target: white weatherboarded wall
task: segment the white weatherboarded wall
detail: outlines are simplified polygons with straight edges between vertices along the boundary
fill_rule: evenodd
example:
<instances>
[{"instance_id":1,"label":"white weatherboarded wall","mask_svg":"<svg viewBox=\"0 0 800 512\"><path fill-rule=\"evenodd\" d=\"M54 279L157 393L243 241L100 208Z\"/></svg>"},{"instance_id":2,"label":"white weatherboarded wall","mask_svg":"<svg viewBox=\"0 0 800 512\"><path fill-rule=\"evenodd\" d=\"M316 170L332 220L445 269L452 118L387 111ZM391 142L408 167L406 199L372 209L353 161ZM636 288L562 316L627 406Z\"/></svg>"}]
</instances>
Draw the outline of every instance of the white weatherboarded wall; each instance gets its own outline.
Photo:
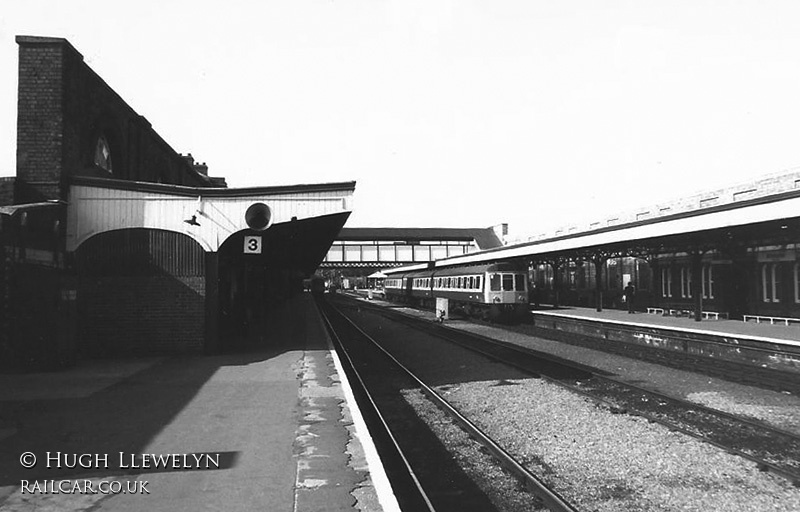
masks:
<instances>
[{"instance_id":1,"label":"white weatherboarded wall","mask_svg":"<svg viewBox=\"0 0 800 512\"><path fill-rule=\"evenodd\" d=\"M255 202L266 203L272 209L273 223L289 222L295 216L298 220L351 211L353 186L340 188L328 187L324 190L314 190L315 186L308 186L308 191L303 191L302 186L294 187L289 191L243 194L241 189L225 189L221 194L219 189L204 198L202 189L197 189L198 195L194 197L163 192L132 190L128 187L118 188L83 185L71 185L67 219L67 251L75 251L79 245L92 236L107 231L130 228L152 228L184 233L198 241L205 251L216 252L222 243L231 235L248 227L245 221L245 210ZM193 225L185 222L193 217L199 225Z\"/></svg>"}]
</instances>

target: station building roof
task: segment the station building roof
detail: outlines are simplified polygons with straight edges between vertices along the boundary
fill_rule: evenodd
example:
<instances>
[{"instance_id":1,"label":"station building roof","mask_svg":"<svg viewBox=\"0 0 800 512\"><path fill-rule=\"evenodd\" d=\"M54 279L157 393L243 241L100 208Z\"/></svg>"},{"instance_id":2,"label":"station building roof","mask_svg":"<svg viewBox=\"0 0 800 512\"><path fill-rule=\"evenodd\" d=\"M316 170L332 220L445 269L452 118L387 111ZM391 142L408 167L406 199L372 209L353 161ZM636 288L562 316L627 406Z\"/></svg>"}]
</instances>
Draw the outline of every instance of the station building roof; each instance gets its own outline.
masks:
<instances>
[{"instance_id":1,"label":"station building roof","mask_svg":"<svg viewBox=\"0 0 800 512\"><path fill-rule=\"evenodd\" d=\"M436 267L457 266L510 259L533 259L559 256L571 257L590 254L594 251L623 251L633 248L656 251L678 251L699 248L706 250L715 249L732 240L753 245L760 243L780 243L800 230L800 173L794 172L764 179L747 186L737 186L721 191L693 196L682 202L682 207L673 209L671 214L666 208L653 215L614 218L615 222L602 225L594 224L591 228L454 257L439 259L432 264ZM424 266L411 265L391 271L416 270Z\"/></svg>"}]
</instances>

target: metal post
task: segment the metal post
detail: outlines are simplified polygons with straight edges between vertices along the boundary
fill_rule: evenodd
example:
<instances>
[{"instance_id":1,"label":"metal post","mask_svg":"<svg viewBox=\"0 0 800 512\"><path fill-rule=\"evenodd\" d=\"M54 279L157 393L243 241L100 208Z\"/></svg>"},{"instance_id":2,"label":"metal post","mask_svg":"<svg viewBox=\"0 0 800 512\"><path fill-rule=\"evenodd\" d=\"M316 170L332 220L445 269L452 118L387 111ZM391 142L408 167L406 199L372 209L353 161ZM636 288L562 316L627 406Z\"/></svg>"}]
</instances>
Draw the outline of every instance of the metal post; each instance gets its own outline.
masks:
<instances>
[{"instance_id":1,"label":"metal post","mask_svg":"<svg viewBox=\"0 0 800 512\"><path fill-rule=\"evenodd\" d=\"M693 294L694 302L694 321L702 321L703 298L702 295L702 251L693 251L691 254L691 275L692 279L691 286L691 293Z\"/></svg>"},{"instance_id":2,"label":"metal post","mask_svg":"<svg viewBox=\"0 0 800 512\"><path fill-rule=\"evenodd\" d=\"M603 267L607 258L596 256L592 258L596 268L596 286L595 295L596 307L596 311L602 312L603 308L603 294L602 279Z\"/></svg>"},{"instance_id":3,"label":"metal post","mask_svg":"<svg viewBox=\"0 0 800 512\"><path fill-rule=\"evenodd\" d=\"M558 309L559 305L560 279L560 263L556 260L551 262L551 265L553 269L553 307Z\"/></svg>"}]
</instances>

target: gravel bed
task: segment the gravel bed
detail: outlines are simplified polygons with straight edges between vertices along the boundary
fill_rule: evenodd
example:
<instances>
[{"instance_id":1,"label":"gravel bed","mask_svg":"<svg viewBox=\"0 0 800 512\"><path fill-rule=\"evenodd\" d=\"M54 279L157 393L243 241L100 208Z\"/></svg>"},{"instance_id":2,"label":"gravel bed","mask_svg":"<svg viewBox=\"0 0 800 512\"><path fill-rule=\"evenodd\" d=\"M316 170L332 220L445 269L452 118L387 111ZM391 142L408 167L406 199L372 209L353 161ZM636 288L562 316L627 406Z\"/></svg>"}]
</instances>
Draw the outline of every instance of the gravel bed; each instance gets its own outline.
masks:
<instances>
[{"instance_id":1,"label":"gravel bed","mask_svg":"<svg viewBox=\"0 0 800 512\"><path fill-rule=\"evenodd\" d=\"M686 395L687 399L701 405L734 414L761 420L767 423L793 432L800 433L800 407L793 404L787 404L785 400L769 400L756 402L752 400L744 399L740 396L735 396L728 392L722 391L705 391L691 392Z\"/></svg>"},{"instance_id":2,"label":"gravel bed","mask_svg":"<svg viewBox=\"0 0 800 512\"><path fill-rule=\"evenodd\" d=\"M781 478L762 472L752 463L706 444L637 417L614 413L554 385L535 379L523 379L503 382L470 382L442 389L448 399L520 460L545 469L544 479L582 510L615 512L628 511L751 511L755 512L800 510L800 490Z\"/></svg>"},{"instance_id":3,"label":"gravel bed","mask_svg":"<svg viewBox=\"0 0 800 512\"><path fill-rule=\"evenodd\" d=\"M800 398L787 392L782 393L753 387L683 370L680 370L604 352L585 348L478 323L466 322L451 322L450 327L467 331L552 354L617 374L622 380L701 404L728 413L754 418L779 428L800 434Z\"/></svg>"},{"instance_id":4,"label":"gravel bed","mask_svg":"<svg viewBox=\"0 0 800 512\"><path fill-rule=\"evenodd\" d=\"M613 411L553 384L532 378L490 370L492 363L481 363L453 348L439 349L430 340L421 344L406 336L394 342L407 353L425 353L419 364L423 376L438 381L437 389L467 416L522 462L583 511L623 512L628 511L800 511L800 490L782 478L760 471L755 464L711 445L638 417ZM735 409L734 404L747 409L752 417L765 417L767 410L759 410L757 397L748 403L747 392L729 399L719 389L696 386L694 399L701 403L709 402L723 410ZM513 338L524 344L537 339L487 326L467 327L492 337ZM797 412L779 405L788 403L773 392L774 402L768 402L769 416L775 419L795 417ZM620 371L628 366L618 356L614 356ZM425 313L408 310L415 316L426 317ZM642 378L647 378L648 370L640 368ZM656 377L660 367L652 365ZM463 368L460 378L454 369ZM598 352L583 349L584 354Z\"/></svg>"},{"instance_id":5,"label":"gravel bed","mask_svg":"<svg viewBox=\"0 0 800 512\"><path fill-rule=\"evenodd\" d=\"M403 395L408 404L414 409L420 419L424 421L445 447L454 457L458 464L485 494L499 511L510 512L523 512L546 511L547 509L536 497L527 492L515 478L498 465L496 459L484 451L483 447L458 426L442 411L427 399L420 390L405 390Z\"/></svg>"}]
</instances>

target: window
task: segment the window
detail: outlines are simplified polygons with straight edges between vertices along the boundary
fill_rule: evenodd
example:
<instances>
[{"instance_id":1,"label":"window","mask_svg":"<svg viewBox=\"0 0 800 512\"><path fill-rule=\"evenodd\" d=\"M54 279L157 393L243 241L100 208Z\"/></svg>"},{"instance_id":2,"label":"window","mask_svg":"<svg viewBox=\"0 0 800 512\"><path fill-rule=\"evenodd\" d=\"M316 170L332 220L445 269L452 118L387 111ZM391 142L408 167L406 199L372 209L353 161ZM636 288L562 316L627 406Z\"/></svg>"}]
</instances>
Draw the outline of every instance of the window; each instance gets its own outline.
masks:
<instances>
[{"instance_id":1,"label":"window","mask_svg":"<svg viewBox=\"0 0 800 512\"><path fill-rule=\"evenodd\" d=\"M514 291L514 274L502 274L502 283L503 291Z\"/></svg>"},{"instance_id":2,"label":"window","mask_svg":"<svg viewBox=\"0 0 800 512\"><path fill-rule=\"evenodd\" d=\"M779 263L766 263L762 265L761 271L762 291L762 298L763 302L771 302L776 303L781 301L778 295L779 285Z\"/></svg>"},{"instance_id":3,"label":"window","mask_svg":"<svg viewBox=\"0 0 800 512\"><path fill-rule=\"evenodd\" d=\"M514 275L515 279L515 290L518 291L525 291L526 287L526 276L521 274Z\"/></svg>"},{"instance_id":4,"label":"window","mask_svg":"<svg viewBox=\"0 0 800 512\"><path fill-rule=\"evenodd\" d=\"M476 277L476 284L475 288L480 290L481 288L482 290L481 276L477 276L479 277Z\"/></svg>"},{"instance_id":5,"label":"window","mask_svg":"<svg viewBox=\"0 0 800 512\"><path fill-rule=\"evenodd\" d=\"M692 287L692 277L691 268L683 266L680 271L681 277L681 297L686 298L692 298L692 293L691 289Z\"/></svg>"},{"instance_id":6,"label":"window","mask_svg":"<svg viewBox=\"0 0 800 512\"><path fill-rule=\"evenodd\" d=\"M379 261L395 261L395 250L394 246L379 246Z\"/></svg>"},{"instance_id":7,"label":"window","mask_svg":"<svg viewBox=\"0 0 800 512\"><path fill-rule=\"evenodd\" d=\"M378 261L378 247L374 245L364 245L361 247L362 253L362 261L368 261L373 262Z\"/></svg>"},{"instance_id":8,"label":"window","mask_svg":"<svg viewBox=\"0 0 800 512\"><path fill-rule=\"evenodd\" d=\"M493 291L500 291L501 287L501 278L499 274L492 274L490 277L490 290Z\"/></svg>"},{"instance_id":9,"label":"window","mask_svg":"<svg viewBox=\"0 0 800 512\"><path fill-rule=\"evenodd\" d=\"M703 265L701 273L702 289L702 297L706 299L714 299L714 290L713 267L710 263L705 265Z\"/></svg>"},{"instance_id":10,"label":"window","mask_svg":"<svg viewBox=\"0 0 800 512\"><path fill-rule=\"evenodd\" d=\"M447 246L431 246L430 251L431 249L431 259L433 260L445 258L447 257Z\"/></svg>"},{"instance_id":11,"label":"window","mask_svg":"<svg viewBox=\"0 0 800 512\"><path fill-rule=\"evenodd\" d=\"M344 249L345 249L345 260L349 262L357 262L361 261L361 245L346 245Z\"/></svg>"},{"instance_id":12,"label":"window","mask_svg":"<svg viewBox=\"0 0 800 512\"><path fill-rule=\"evenodd\" d=\"M339 262L343 261L343 247L340 245L332 245L328 253L327 257L327 261L332 262Z\"/></svg>"},{"instance_id":13,"label":"window","mask_svg":"<svg viewBox=\"0 0 800 512\"><path fill-rule=\"evenodd\" d=\"M430 247L422 245L413 245L413 255L414 261L430 261L431 257Z\"/></svg>"},{"instance_id":14,"label":"window","mask_svg":"<svg viewBox=\"0 0 800 512\"><path fill-rule=\"evenodd\" d=\"M111 153L108 141L104 135L100 135L96 142L94 158L94 164L110 173L113 172L112 166Z\"/></svg>"},{"instance_id":15,"label":"window","mask_svg":"<svg viewBox=\"0 0 800 512\"><path fill-rule=\"evenodd\" d=\"M668 268L662 268L661 275L662 297L672 297L672 277L671 268L667 267Z\"/></svg>"},{"instance_id":16,"label":"window","mask_svg":"<svg viewBox=\"0 0 800 512\"><path fill-rule=\"evenodd\" d=\"M396 246L395 245L397 261L407 262L413 261L413 247L409 245L400 245Z\"/></svg>"}]
</instances>

